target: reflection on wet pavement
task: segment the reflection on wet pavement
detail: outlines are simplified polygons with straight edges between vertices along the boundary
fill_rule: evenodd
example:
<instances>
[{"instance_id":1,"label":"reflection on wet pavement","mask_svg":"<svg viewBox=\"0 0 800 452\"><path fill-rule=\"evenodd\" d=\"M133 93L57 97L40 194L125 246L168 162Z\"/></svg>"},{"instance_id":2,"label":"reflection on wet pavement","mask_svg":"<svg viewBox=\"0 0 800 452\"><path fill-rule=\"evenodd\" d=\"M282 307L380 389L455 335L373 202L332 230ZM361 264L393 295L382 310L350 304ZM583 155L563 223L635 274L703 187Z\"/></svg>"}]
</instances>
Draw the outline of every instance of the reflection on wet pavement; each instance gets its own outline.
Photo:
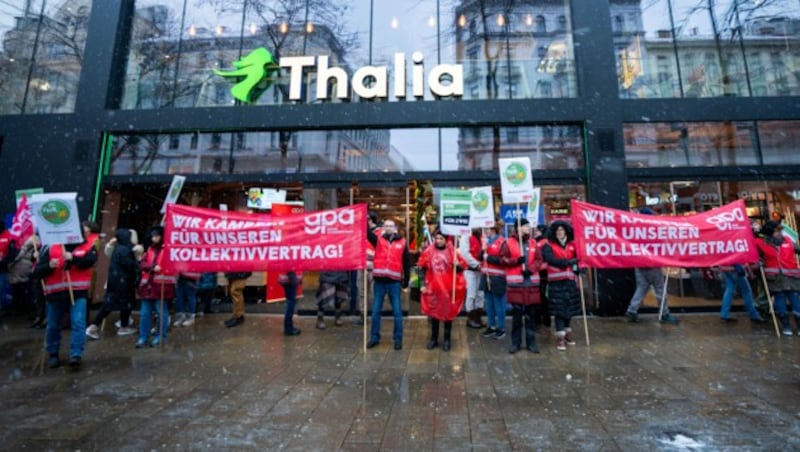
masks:
<instances>
[{"instance_id":1,"label":"reflection on wet pavement","mask_svg":"<svg viewBox=\"0 0 800 452\"><path fill-rule=\"evenodd\" d=\"M580 340L578 345L558 353L549 334L541 330L537 337L542 353L507 353L508 342L482 338L479 331L465 329L464 318L455 320L453 350L425 350L429 328L424 318L407 319L403 351L394 351L389 340L363 355L362 330L348 321L343 327L317 331L310 316L295 320L304 333L295 337L283 337L281 316L251 315L241 328L223 328L224 315L209 315L190 328L174 329L164 349L135 349L133 336L118 337L107 327L100 341L88 342L81 371L42 366L43 330L26 329L23 319L4 319L0 336L0 365L5 376L0 388L2 449L178 449L445 450L483 449L492 450L563 448L586 450L725 450L734 449L787 450L800 448L799 389L800 338L776 337L772 329L743 323L723 324L713 315L683 316L680 327L659 325L652 316L633 326L617 318L590 318L591 349ZM391 322L384 320L382 335L391 338ZM66 330L62 358L68 342Z\"/></svg>"}]
</instances>

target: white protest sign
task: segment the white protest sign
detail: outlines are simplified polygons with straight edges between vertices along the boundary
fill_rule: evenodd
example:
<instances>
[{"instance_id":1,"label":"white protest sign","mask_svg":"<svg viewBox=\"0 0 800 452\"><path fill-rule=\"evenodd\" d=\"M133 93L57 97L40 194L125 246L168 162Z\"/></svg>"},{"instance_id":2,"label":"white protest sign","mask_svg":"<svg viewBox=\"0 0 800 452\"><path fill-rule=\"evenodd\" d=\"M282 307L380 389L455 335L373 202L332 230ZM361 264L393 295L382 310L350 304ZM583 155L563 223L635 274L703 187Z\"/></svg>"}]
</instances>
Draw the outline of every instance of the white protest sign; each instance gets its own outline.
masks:
<instances>
[{"instance_id":1,"label":"white protest sign","mask_svg":"<svg viewBox=\"0 0 800 452\"><path fill-rule=\"evenodd\" d=\"M503 203L526 203L533 197L533 185L530 164L530 159L527 157L502 158L498 159L499 172L501 185Z\"/></svg>"},{"instance_id":2,"label":"white protest sign","mask_svg":"<svg viewBox=\"0 0 800 452\"><path fill-rule=\"evenodd\" d=\"M64 244L78 244L84 242L77 205L77 193L46 193L31 195L29 202L33 219L43 245Z\"/></svg>"},{"instance_id":3,"label":"white protest sign","mask_svg":"<svg viewBox=\"0 0 800 452\"><path fill-rule=\"evenodd\" d=\"M169 189L166 197L163 204L160 212L162 215L166 213L166 206L169 204L175 204L179 197L186 178L186 176L174 175Z\"/></svg>"},{"instance_id":4,"label":"white protest sign","mask_svg":"<svg viewBox=\"0 0 800 452\"><path fill-rule=\"evenodd\" d=\"M440 220L440 227L442 232L447 235L464 235L470 233L469 222L472 203L472 191L455 189L445 189L441 191L440 200L440 209L441 213Z\"/></svg>"},{"instance_id":5,"label":"white protest sign","mask_svg":"<svg viewBox=\"0 0 800 452\"><path fill-rule=\"evenodd\" d=\"M471 188L472 198L472 208L470 212L470 218L469 225L470 229L477 228L493 227L495 222L495 216L493 202L492 186L479 187Z\"/></svg>"},{"instance_id":6,"label":"white protest sign","mask_svg":"<svg viewBox=\"0 0 800 452\"><path fill-rule=\"evenodd\" d=\"M541 196L541 187L536 187L533 192L533 196L528 203L527 214L527 218L532 228L536 227L538 225Z\"/></svg>"}]
</instances>

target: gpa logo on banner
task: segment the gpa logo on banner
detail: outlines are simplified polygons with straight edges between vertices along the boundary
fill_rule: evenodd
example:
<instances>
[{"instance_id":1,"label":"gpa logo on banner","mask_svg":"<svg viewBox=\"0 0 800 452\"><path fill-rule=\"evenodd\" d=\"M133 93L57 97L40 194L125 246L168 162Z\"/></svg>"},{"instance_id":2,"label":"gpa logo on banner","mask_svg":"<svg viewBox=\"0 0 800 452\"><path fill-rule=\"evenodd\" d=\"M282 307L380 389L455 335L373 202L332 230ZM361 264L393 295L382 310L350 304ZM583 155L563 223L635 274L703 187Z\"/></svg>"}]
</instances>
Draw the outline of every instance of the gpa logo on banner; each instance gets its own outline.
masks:
<instances>
[{"instance_id":1,"label":"gpa logo on banner","mask_svg":"<svg viewBox=\"0 0 800 452\"><path fill-rule=\"evenodd\" d=\"M305 216L305 227L304 229L307 234L331 234L350 233L352 228L339 228L339 226L353 226L355 218L355 211L352 209L344 209L337 211L324 211Z\"/></svg>"},{"instance_id":2,"label":"gpa logo on banner","mask_svg":"<svg viewBox=\"0 0 800 452\"><path fill-rule=\"evenodd\" d=\"M740 224L734 224L734 222L741 222L745 220L744 214L740 208L715 215L706 219L706 222L713 225L721 231L736 230L744 229L745 227Z\"/></svg>"}]
</instances>

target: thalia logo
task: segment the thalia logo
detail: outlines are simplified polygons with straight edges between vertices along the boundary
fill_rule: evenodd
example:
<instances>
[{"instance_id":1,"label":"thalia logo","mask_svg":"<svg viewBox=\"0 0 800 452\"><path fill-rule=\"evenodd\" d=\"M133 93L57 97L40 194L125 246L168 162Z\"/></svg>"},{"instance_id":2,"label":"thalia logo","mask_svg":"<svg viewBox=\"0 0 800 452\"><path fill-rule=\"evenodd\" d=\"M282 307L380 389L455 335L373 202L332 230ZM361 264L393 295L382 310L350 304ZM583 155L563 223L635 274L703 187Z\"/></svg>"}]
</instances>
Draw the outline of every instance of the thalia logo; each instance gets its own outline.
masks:
<instances>
[{"instance_id":1,"label":"thalia logo","mask_svg":"<svg viewBox=\"0 0 800 452\"><path fill-rule=\"evenodd\" d=\"M379 99L388 98L390 89L389 66L366 66L356 69L351 78L342 67L330 67L330 56L304 56L284 57L277 61L270 51L263 48L258 48L234 63L236 69L227 71L213 70L218 76L242 79L230 89L235 98L246 103L253 102L273 82L270 78L279 67L289 69L289 100L300 101L304 78L304 70L313 68L316 74L316 99L327 100L331 98L330 85L335 82L335 98L342 100L349 99L351 87L353 93L364 99ZM411 96L418 98L424 97L426 86L435 97L461 97L463 93L463 67L459 64L440 64L433 67L427 75L427 84L424 69L424 58L421 52L413 52L412 59L410 84ZM408 97L408 77L405 53L396 53L393 58L391 91L395 98L402 99ZM266 78L267 84L260 83Z\"/></svg>"},{"instance_id":2,"label":"thalia logo","mask_svg":"<svg viewBox=\"0 0 800 452\"><path fill-rule=\"evenodd\" d=\"M326 100L330 98L329 87L331 80L336 82L335 98L344 100L349 98L349 89L351 85L354 93L364 99L388 98L389 88L389 68L385 66L365 66L356 70L350 81L345 70L339 67L329 67L329 56L282 57L279 65L290 70L290 88L289 99L300 100L304 68L316 67L316 97L320 100ZM459 64L440 64L433 67L428 74L427 85L433 95L439 97L461 97L463 93L463 67ZM393 75L393 94L397 99L407 98L407 74L405 54L397 52L394 56ZM412 56L411 81L411 94L415 97L424 97L425 83L423 62L424 58L421 52L414 52Z\"/></svg>"}]
</instances>

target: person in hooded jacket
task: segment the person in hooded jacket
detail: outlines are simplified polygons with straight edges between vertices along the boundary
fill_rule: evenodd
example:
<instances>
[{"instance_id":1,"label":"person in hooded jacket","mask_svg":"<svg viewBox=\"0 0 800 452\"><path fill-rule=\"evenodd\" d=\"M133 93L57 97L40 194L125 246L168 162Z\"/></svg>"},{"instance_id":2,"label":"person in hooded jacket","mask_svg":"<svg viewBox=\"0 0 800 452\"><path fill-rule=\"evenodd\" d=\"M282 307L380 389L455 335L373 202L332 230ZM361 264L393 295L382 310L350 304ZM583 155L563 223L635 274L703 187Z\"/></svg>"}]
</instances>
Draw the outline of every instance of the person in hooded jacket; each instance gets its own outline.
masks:
<instances>
[{"instance_id":1,"label":"person in hooded jacket","mask_svg":"<svg viewBox=\"0 0 800 452\"><path fill-rule=\"evenodd\" d=\"M795 255L800 253L800 247L782 233L783 228L780 223L773 221L767 221L761 229L764 239L757 240L756 244L763 261L763 271L766 277L768 290L773 297L775 312L781 324L782 334L788 336L793 334L787 311L787 298L790 302L793 315L798 328L798 335L800 335L800 272Z\"/></svg>"},{"instance_id":2,"label":"person in hooded jacket","mask_svg":"<svg viewBox=\"0 0 800 452\"><path fill-rule=\"evenodd\" d=\"M116 243L109 262L109 268L103 305L86 331L86 335L93 339L99 339L100 326L103 320L112 312L116 310L120 311L121 326L117 334L122 336L136 333L135 329L129 326L131 311L135 301L137 272L137 263L132 250L131 234L128 229L118 228L115 233Z\"/></svg>"},{"instance_id":3,"label":"person in hooded jacket","mask_svg":"<svg viewBox=\"0 0 800 452\"><path fill-rule=\"evenodd\" d=\"M151 243L144 256L139 263L140 279L138 286L138 295L141 302L139 328L139 336L135 346L140 349L146 346L150 337L153 314L157 313L159 323L154 336L149 345L155 347L166 342L169 326L169 302L174 299L176 276L164 273L161 265L163 254L163 227L158 226L151 228L150 235Z\"/></svg>"},{"instance_id":4,"label":"person in hooded jacket","mask_svg":"<svg viewBox=\"0 0 800 452\"><path fill-rule=\"evenodd\" d=\"M8 266L8 282L11 286L13 300L12 304L17 310L27 313L31 311L35 311L34 298L31 277L33 271L36 236L32 235L21 246L19 252L13 260ZM37 316L33 323L37 323L41 319Z\"/></svg>"},{"instance_id":5,"label":"person in hooded jacket","mask_svg":"<svg viewBox=\"0 0 800 452\"><path fill-rule=\"evenodd\" d=\"M425 271L425 282L421 295L421 312L429 317L431 328L431 337L427 345L427 349L432 349L438 346L439 327L440 322L444 322L444 333L442 345L442 350L449 351L452 344L451 338L452 322L462 308L466 295L466 283L462 271L468 265L461 255L455 253L453 245L447 241L447 236L437 229L434 233L434 243L428 246L422 253L416 265Z\"/></svg>"},{"instance_id":6,"label":"person in hooded jacket","mask_svg":"<svg viewBox=\"0 0 800 452\"><path fill-rule=\"evenodd\" d=\"M575 345L571 325L571 318L581 314L581 307L580 294L576 283L577 277L577 258L573 229L567 222L559 220L552 223L548 230L547 242L542 248L543 259L547 263L549 308L555 319L556 337L556 345L558 350L566 350L566 345Z\"/></svg>"}]
</instances>

